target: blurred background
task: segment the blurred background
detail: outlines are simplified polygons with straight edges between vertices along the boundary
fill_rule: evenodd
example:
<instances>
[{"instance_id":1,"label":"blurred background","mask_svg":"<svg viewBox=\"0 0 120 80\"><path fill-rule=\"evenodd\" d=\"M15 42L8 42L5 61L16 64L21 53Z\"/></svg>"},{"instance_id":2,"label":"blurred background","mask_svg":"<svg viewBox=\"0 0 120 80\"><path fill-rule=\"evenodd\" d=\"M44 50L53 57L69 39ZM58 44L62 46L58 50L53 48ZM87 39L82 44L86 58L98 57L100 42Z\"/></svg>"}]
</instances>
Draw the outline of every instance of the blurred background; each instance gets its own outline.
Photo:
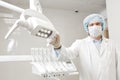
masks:
<instances>
[{"instance_id":1,"label":"blurred background","mask_svg":"<svg viewBox=\"0 0 120 80\"><path fill-rule=\"evenodd\" d=\"M81 39L86 37L87 35L83 28L83 19L88 15L92 13L98 13L104 16L107 23L106 5L106 1L104 0L40 0L41 5L43 10L43 14L48 17L60 34L61 36L62 45L63 44L68 47L69 46L77 39ZM6 34L12 26L17 19L18 19L20 15L21 14L17 12L0 6L0 55L3 56L9 56L22 55L22 56L31 54L30 50L31 48L35 48L46 47L46 41L45 39L30 35L28 31L26 29L22 28L18 28L7 41L4 38ZM0 62L0 80L44 80L40 76L32 74L31 65L29 62L25 61L20 61L18 62L14 60L14 62ZM2 0L8 3L12 4L21 8L25 9L29 8L29 0ZM62 80L78 80L78 75L74 75L76 76L69 76L61 77ZM78 59L75 59L74 62L79 72L79 65L76 65L79 63ZM104 35L108 38L108 29L106 29L106 31Z\"/></svg>"}]
</instances>

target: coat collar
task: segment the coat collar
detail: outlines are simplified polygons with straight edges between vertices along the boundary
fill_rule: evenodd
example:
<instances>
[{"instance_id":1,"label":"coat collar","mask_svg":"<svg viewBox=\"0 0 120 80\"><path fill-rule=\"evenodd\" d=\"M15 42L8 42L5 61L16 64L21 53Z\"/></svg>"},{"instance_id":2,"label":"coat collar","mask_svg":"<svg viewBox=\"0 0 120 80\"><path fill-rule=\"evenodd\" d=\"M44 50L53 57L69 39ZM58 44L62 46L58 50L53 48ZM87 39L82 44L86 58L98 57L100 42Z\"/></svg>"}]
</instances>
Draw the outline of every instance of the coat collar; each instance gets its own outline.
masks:
<instances>
[{"instance_id":1,"label":"coat collar","mask_svg":"<svg viewBox=\"0 0 120 80\"><path fill-rule=\"evenodd\" d=\"M102 55L107 46L109 41L107 41L109 40L104 37L103 38L103 42L102 40L101 47L100 54Z\"/></svg>"},{"instance_id":2,"label":"coat collar","mask_svg":"<svg viewBox=\"0 0 120 80\"><path fill-rule=\"evenodd\" d=\"M102 43L100 44L106 43L104 44L108 43L108 39L103 36L102 39ZM93 39L89 36L85 38L86 41L91 42Z\"/></svg>"},{"instance_id":3,"label":"coat collar","mask_svg":"<svg viewBox=\"0 0 120 80\"><path fill-rule=\"evenodd\" d=\"M109 40L103 36L102 39L100 52L100 55L102 55L108 44ZM85 39L88 43L89 44L93 43L93 38L92 40L90 36L86 37ZM94 44L94 46L95 46L95 45Z\"/></svg>"}]
</instances>

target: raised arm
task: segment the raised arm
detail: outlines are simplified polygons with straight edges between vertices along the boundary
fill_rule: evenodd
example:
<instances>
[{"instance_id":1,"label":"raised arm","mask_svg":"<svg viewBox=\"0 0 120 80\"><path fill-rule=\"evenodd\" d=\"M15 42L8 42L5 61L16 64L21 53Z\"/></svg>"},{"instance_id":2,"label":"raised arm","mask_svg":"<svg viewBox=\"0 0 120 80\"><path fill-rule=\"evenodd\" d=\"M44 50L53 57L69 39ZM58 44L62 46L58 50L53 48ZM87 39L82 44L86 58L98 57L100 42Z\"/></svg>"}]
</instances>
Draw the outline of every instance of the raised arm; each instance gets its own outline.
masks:
<instances>
[{"instance_id":1,"label":"raised arm","mask_svg":"<svg viewBox=\"0 0 120 80\"><path fill-rule=\"evenodd\" d=\"M53 51L56 55L57 57L65 59L66 58L72 59L77 57L79 55L78 48L78 41L74 42L71 46L67 48L63 45L61 44L60 40L60 36L61 35L57 34L56 35L53 39L49 39L48 42L52 45L53 45L54 50L53 48L54 51Z\"/></svg>"}]
</instances>

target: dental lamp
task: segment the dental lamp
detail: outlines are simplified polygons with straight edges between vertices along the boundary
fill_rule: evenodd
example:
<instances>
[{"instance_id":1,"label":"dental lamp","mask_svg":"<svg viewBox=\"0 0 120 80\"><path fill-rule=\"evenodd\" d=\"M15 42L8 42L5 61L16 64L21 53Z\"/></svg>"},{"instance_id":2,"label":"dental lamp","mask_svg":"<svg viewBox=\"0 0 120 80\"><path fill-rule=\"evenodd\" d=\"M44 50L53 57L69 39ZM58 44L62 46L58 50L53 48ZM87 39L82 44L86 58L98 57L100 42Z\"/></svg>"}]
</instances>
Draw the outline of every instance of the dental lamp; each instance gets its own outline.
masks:
<instances>
[{"instance_id":1,"label":"dental lamp","mask_svg":"<svg viewBox=\"0 0 120 80\"><path fill-rule=\"evenodd\" d=\"M17 28L21 27L25 28L33 35L39 37L51 39L52 38L56 35L57 31L54 27L50 20L42 13L42 8L41 8L39 0L30 0L30 9L21 9L17 10L18 12L22 11L20 17L20 19L16 20L16 21L12 27L8 32L5 37L5 39L8 39ZM67 62L63 61L53 60L53 57L50 56L52 52L48 49L35 48L31 49L32 57L33 55L32 63L33 73L39 75L43 76L43 77L48 79L49 80L58 80L60 79L55 77L58 77L67 75L78 74L77 70L75 66L72 61ZM18 8L14 6L13 6L9 9L13 9L14 10ZM9 7L2 5L5 7L9 8ZM6 4L7 5L11 6L12 5Z\"/></svg>"},{"instance_id":2,"label":"dental lamp","mask_svg":"<svg viewBox=\"0 0 120 80\"><path fill-rule=\"evenodd\" d=\"M32 35L44 38L53 38L51 37L55 36L56 32L57 32L50 20L42 13L42 10L40 5L39 0L30 0L30 9L27 9L23 10L21 16L20 14L20 19L17 20L12 27L8 32L5 37L5 39L8 39L15 30L19 27L23 27L27 29Z\"/></svg>"}]
</instances>

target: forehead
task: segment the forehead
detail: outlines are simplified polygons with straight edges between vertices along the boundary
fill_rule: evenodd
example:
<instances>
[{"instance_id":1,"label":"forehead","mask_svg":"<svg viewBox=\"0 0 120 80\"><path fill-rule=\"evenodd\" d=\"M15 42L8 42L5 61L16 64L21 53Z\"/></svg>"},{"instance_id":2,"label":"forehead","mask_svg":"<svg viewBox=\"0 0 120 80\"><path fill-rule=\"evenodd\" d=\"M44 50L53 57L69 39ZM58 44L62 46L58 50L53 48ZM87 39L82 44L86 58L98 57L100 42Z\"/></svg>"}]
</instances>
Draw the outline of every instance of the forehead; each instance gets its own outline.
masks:
<instances>
[{"instance_id":1,"label":"forehead","mask_svg":"<svg viewBox=\"0 0 120 80\"><path fill-rule=\"evenodd\" d=\"M89 24L100 23L102 23L98 20L93 20L89 22Z\"/></svg>"}]
</instances>

